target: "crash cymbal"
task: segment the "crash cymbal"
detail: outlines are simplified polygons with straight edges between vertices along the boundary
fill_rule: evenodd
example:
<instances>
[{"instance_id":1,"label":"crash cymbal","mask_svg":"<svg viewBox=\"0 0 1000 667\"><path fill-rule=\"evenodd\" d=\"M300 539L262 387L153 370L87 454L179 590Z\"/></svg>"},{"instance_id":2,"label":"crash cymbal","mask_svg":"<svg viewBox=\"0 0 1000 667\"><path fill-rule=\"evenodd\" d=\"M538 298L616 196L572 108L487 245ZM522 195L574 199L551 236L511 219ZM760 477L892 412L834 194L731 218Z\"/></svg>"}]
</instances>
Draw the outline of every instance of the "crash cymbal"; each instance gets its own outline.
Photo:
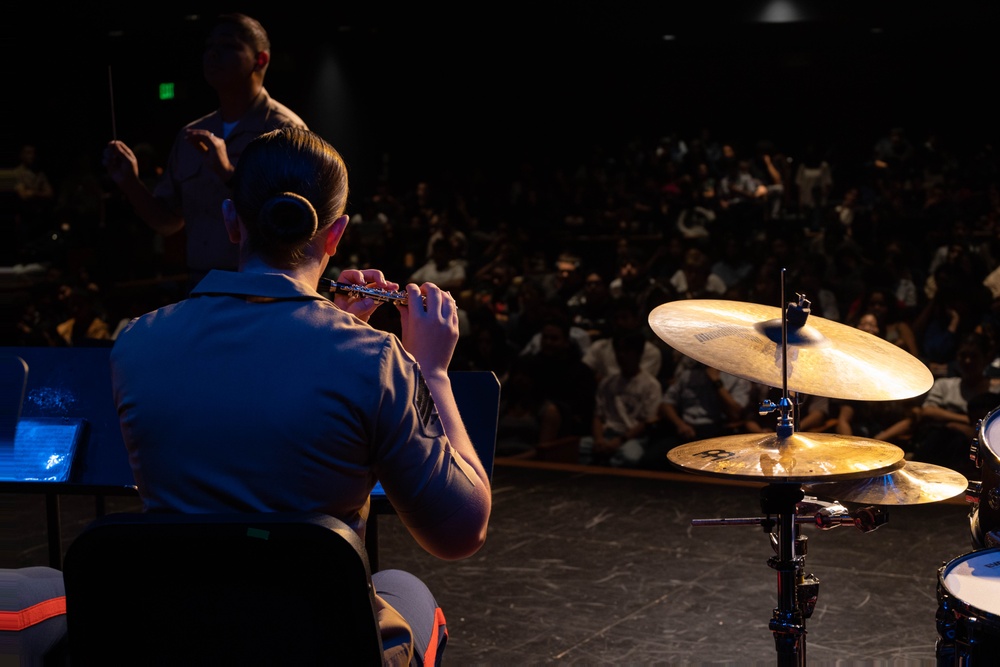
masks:
<instances>
[{"instance_id":1,"label":"crash cymbal","mask_svg":"<svg viewBox=\"0 0 1000 667\"><path fill-rule=\"evenodd\" d=\"M868 478L892 471L903 464L904 451L894 445L872 439L825 433L797 432L780 439L776 434L750 433L706 439L678 446L668 452L668 460L677 466L696 473L742 479L778 482L804 482L828 479Z\"/></svg>"},{"instance_id":2,"label":"crash cymbal","mask_svg":"<svg viewBox=\"0 0 1000 667\"><path fill-rule=\"evenodd\" d=\"M906 505L936 502L957 496L967 491L968 481L962 474L948 468L916 461L905 461L903 466L889 473L866 479L857 479L811 484L805 487L810 495L827 497L842 501L870 504L893 505Z\"/></svg>"},{"instance_id":3,"label":"crash cymbal","mask_svg":"<svg viewBox=\"0 0 1000 667\"><path fill-rule=\"evenodd\" d=\"M930 390L934 377L921 361L890 342L853 327L810 315L802 328L788 328L787 388L791 391L825 397L861 400L894 400L918 396ZM662 340L688 357L729 374L773 387L782 388L784 371L781 359L781 309L752 303L707 299L674 301L658 305L648 316L650 327Z\"/></svg>"}]
</instances>

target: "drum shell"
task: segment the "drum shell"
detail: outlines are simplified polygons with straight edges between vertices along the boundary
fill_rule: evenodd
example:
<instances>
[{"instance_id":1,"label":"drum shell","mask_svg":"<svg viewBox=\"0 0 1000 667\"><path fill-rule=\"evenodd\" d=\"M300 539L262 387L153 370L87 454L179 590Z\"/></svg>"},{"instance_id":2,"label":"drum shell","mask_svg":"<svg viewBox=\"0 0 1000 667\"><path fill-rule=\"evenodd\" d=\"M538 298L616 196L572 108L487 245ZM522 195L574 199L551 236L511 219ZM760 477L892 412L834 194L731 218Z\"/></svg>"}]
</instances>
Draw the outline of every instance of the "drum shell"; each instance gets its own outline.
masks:
<instances>
[{"instance_id":1,"label":"drum shell","mask_svg":"<svg viewBox=\"0 0 1000 667\"><path fill-rule=\"evenodd\" d=\"M990 412L979 425L976 443L976 456L981 465L980 470L981 485L976 510L976 525L974 529L976 540L982 547L985 543L984 538L989 531L1000 531L1000 454L1000 407Z\"/></svg>"}]
</instances>

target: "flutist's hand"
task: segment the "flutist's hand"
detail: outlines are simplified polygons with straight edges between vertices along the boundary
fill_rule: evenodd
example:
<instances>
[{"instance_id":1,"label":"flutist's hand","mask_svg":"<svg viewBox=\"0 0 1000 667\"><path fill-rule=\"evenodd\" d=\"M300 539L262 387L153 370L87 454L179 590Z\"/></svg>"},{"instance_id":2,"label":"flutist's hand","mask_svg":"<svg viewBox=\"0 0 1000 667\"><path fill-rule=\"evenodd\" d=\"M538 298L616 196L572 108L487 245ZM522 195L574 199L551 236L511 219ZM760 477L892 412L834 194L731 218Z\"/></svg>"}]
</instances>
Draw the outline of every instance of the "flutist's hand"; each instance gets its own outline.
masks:
<instances>
[{"instance_id":1,"label":"flutist's hand","mask_svg":"<svg viewBox=\"0 0 1000 667\"><path fill-rule=\"evenodd\" d=\"M217 174L224 183L228 183L235 170L228 157L225 141L208 130L196 129L186 129L185 134L185 140L204 154L204 160L208 167Z\"/></svg>"},{"instance_id":2,"label":"flutist's hand","mask_svg":"<svg viewBox=\"0 0 1000 667\"><path fill-rule=\"evenodd\" d=\"M399 284L387 281L381 271L376 269L359 270L355 269L349 269L343 271L336 280L342 283L373 287L383 290L395 291L399 289ZM337 293L333 298L334 303L341 309L354 315L363 321L367 322L376 309L383 303L368 297L359 298L354 296Z\"/></svg>"},{"instance_id":3,"label":"flutist's hand","mask_svg":"<svg viewBox=\"0 0 1000 667\"><path fill-rule=\"evenodd\" d=\"M106 145L102 158L102 163L107 169L109 175L115 183L119 185L128 180L138 180L139 176L138 161L132 150L122 141L113 140Z\"/></svg>"},{"instance_id":4,"label":"flutist's hand","mask_svg":"<svg viewBox=\"0 0 1000 667\"><path fill-rule=\"evenodd\" d=\"M442 290L432 283L427 282L420 286L412 283L405 286L408 296L408 305L400 306L402 337L403 346L417 360L425 377L435 374L445 375L450 362L459 337L458 320L458 308L451 294ZM426 297L422 306L421 296Z\"/></svg>"}]
</instances>

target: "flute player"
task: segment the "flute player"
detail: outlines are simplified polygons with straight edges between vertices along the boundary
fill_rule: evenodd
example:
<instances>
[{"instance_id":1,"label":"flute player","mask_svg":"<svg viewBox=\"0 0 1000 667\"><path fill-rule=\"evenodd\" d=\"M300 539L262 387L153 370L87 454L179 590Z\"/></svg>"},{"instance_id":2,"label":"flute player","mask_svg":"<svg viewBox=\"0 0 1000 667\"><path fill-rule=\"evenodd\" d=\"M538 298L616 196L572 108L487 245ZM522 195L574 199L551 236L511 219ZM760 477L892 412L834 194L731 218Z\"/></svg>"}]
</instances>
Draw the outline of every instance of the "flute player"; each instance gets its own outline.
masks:
<instances>
[{"instance_id":1,"label":"flute player","mask_svg":"<svg viewBox=\"0 0 1000 667\"><path fill-rule=\"evenodd\" d=\"M379 301L336 294L331 302L315 289L346 228L347 171L335 149L309 130L285 128L259 136L246 148L234 175L233 199L223 204L223 217L230 240L239 248L239 271L212 270L193 290L189 298L137 318L119 335L111 354L114 398L134 475L146 511L199 512L321 511L347 522L363 537L372 487L378 479L406 528L426 551L445 560L473 555L484 544L491 507L491 484L461 421L446 371L459 336L455 299L431 283L406 285L407 304L399 304L402 338L366 325ZM444 616L426 585L408 573L391 570L373 574L388 663L435 664L448 637ZM398 290L377 270L346 270L338 281Z\"/></svg>"}]
</instances>

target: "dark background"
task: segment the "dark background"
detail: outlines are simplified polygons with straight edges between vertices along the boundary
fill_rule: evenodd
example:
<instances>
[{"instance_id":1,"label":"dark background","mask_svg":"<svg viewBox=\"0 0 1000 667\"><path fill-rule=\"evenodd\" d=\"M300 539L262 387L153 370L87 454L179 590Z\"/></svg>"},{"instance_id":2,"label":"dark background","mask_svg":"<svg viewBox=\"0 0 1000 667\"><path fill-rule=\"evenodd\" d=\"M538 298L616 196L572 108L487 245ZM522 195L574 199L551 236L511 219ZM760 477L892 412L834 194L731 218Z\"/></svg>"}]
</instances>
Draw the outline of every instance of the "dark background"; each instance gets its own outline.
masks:
<instances>
[{"instance_id":1,"label":"dark background","mask_svg":"<svg viewBox=\"0 0 1000 667\"><path fill-rule=\"evenodd\" d=\"M21 143L36 143L43 168L54 178L75 159L99 162L101 147L112 135L110 68L114 95L114 131L126 143L151 142L164 156L180 126L214 109L214 95L201 78L201 46L210 21L221 10L240 10L259 18L271 35L273 56L265 84L272 96L290 106L315 130L339 147L352 168L355 191L369 187L385 172L401 187L433 170L509 170L525 159L540 165L590 155L595 145L618 145L633 139L649 142L672 132L685 139L705 129L747 151L764 138L792 156L816 139L834 160L863 161L876 140L897 124L916 142L931 131L942 133L957 150L993 142L996 132L996 10L988 3L816 2L713 2L690 3L568 3L433 5L282 3L171 9L150 6L65 8L42 4L8 12L2 38L13 79L5 86L3 159L13 167ZM797 11L795 21L772 23L759 21L768 8ZM159 82L175 82L177 99L163 103L156 98Z\"/></svg>"}]
</instances>

